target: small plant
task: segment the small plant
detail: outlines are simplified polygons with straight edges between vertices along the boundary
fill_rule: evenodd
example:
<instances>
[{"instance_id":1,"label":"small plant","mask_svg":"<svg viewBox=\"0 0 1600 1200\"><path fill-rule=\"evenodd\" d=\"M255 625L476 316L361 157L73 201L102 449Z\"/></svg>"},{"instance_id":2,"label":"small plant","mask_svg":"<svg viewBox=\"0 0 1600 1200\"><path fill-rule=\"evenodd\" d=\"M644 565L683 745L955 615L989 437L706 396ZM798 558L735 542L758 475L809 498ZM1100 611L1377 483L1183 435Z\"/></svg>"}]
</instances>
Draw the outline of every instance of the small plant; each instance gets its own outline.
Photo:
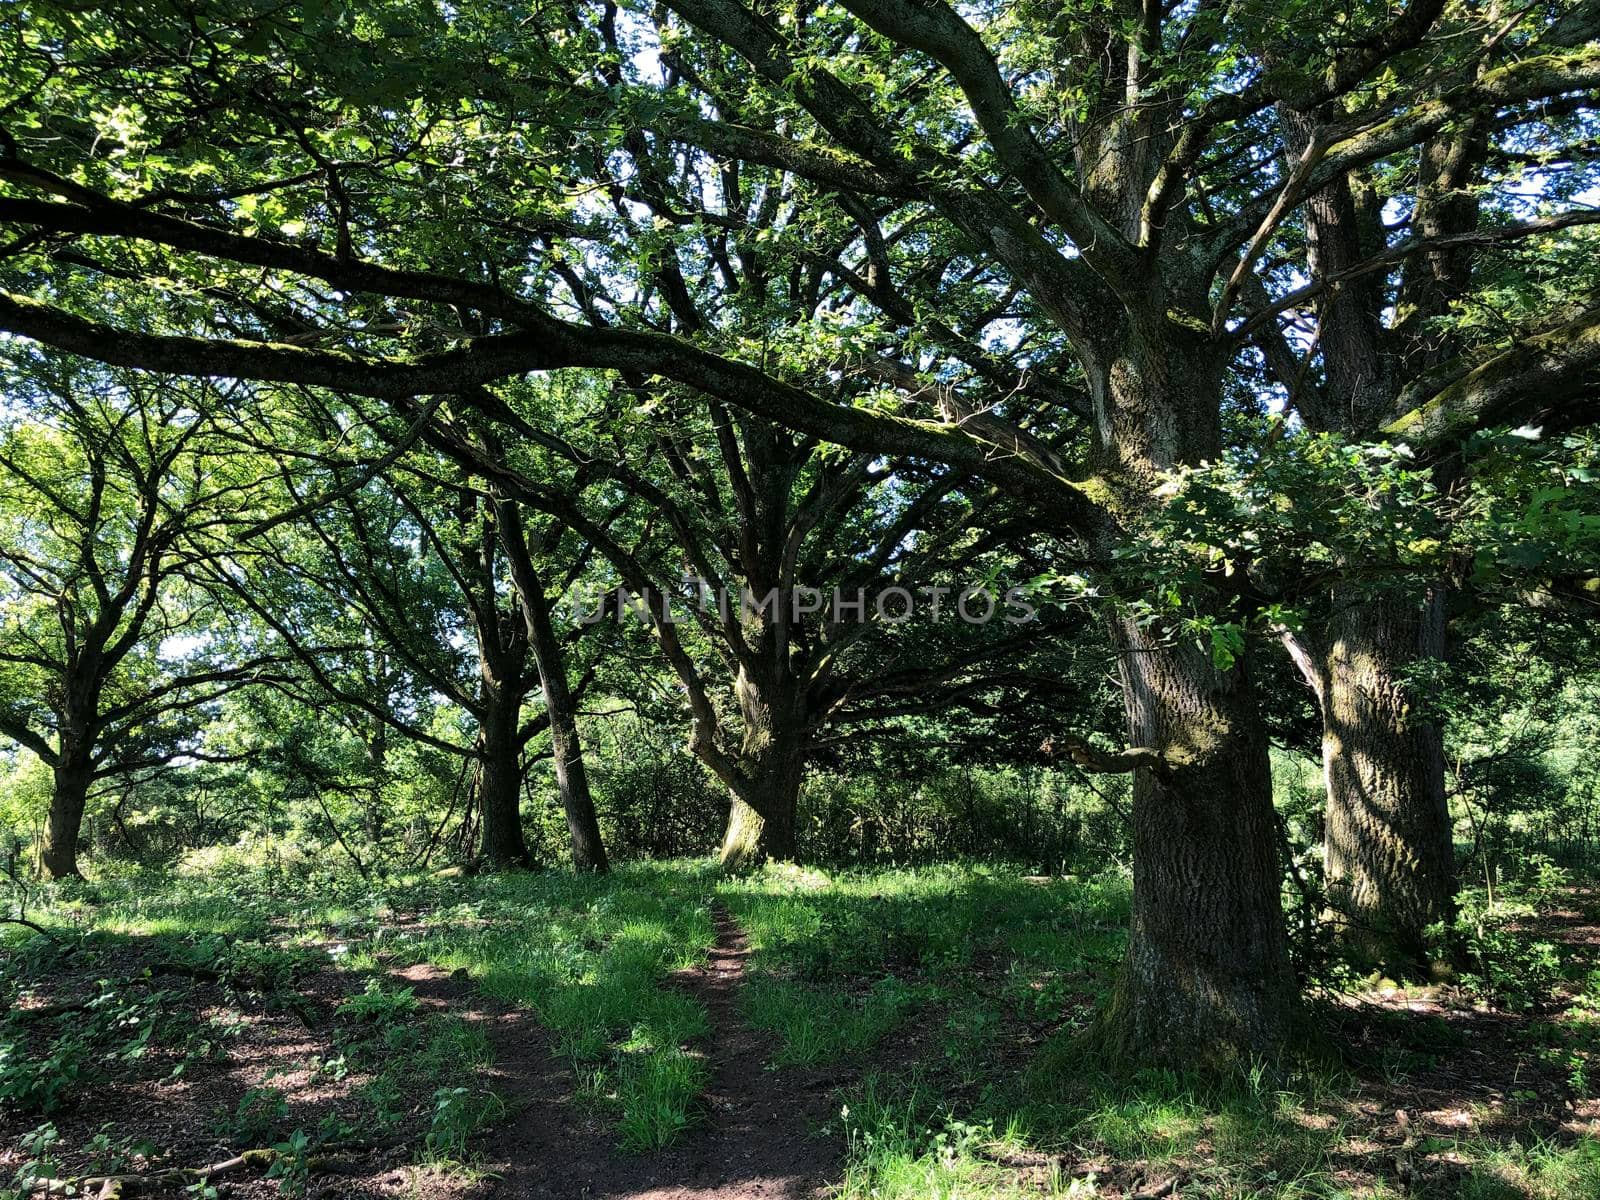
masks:
<instances>
[{"instance_id":1,"label":"small plant","mask_svg":"<svg viewBox=\"0 0 1600 1200\"><path fill-rule=\"evenodd\" d=\"M59 1165L53 1154L60 1138L55 1124L47 1122L20 1138L19 1148L26 1157L14 1178L18 1196L26 1196L35 1191L41 1181L52 1178L59 1173Z\"/></svg>"},{"instance_id":2,"label":"small plant","mask_svg":"<svg viewBox=\"0 0 1600 1200\"><path fill-rule=\"evenodd\" d=\"M330 1058L317 1060L313 1065L312 1072L314 1078L324 1079L335 1082L343 1081L351 1073L347 1058L343 1053Z\"/></svg>"},{"instance_id":3,"label":"small plant","mask_svg":"<svg viewBox=\"0 0 1600 1200\"><path fill-rule=\"evenodd\" d=\"M406 1110L404 1103L405 1093L396 1078L390 1073L380 1073L363 1083L358 1090L359 1094L372 1109L374 1121L382 1128L390 1128L400 1123L404 1118Z\"/></svg>"},{"instance_id":4,"label":"small plant","mask_svg":"<svg viewBox=\"0 0 1600 1200\"><path fill-rule=\"evenodd\" d=\"M0 1042L0 1105L14 1106L24 1112L51 1115L62 1106L69 1092L86 1070L89 1056L85 1039L78 1032L68 1032L56 1038L45 1055L34 1059L26 1055L20 1043L12 1041Z\"/></svg>"},{"instance_id":5,"label":"small plant","mask_svg":"<svg viewBox=\"0 0 1600 1200\"><path fill-rule=\"evenodd\" d=\"M420 1007L412 988L386 989L378 979L369 979L366 984L363 993L350 999L336 1009L336 1015L374 1024L381 1027L389 1025L416 1011Z\"/></svg>"},{"instance_id":6,"label":"small plant","mask_svg":"<svg viewBox=\"0 0 1600 1200\"><path fill-rule=\"evenodd\" d=\"M438 1088L434 1094L434 1104L425 1141L428 1157L434 1161L459 1159L464 1155L469 1138L480 1128L504 1114L504 1104L496 1094L462 1086Z\"/></svg>"},{"instance_id":7,"label":"small plant","mask_svg":"<svg viewBox=\"0 0 1600 1200\"><path fill-rule=\"evenodd\" d=\"M287 1118L289 1111L287 1100L280 1089L268 1086L251 1088L243 1094L229 1124L232 1135L241 1142L258 1143L270 1136Z\"/></svg>"},{"instance_id":8,"label":"small plant","mask_svg":"<svg viewBox=\"0 0 1600 1200\"><path fill-rule=\"evenodd\" d=\"M1436 938L1452 938L1460 945L1468 967L1459 977L1463 989L1508 1010L1523 1011L1549 995L1562 976L1562 962L1555 944L1532 937L1521 925L1536 914L1528 903L1502 901L1490 907L1464 908L1449 931L1439 926L1430 931Z\"/></svg>"},{"instance_id":9,"label":"small plant","mask_svg":"<svg viewBox=\"0 0 1600 1200\"><path fill-rule=\"evenodd\" d=\"M311 1147L311 1138L301 1129L296 1128L287 1139L274 1145L275 1156L267 1172L267 1178L278 1180L279 1195L298 1197L305 1194L309 1171L309 1151Z\"/></svg>"},{"instance_id":10,"label":"small plant","mask_svg":"<svg viewBox=\"0 0 1600 1200\"><path fill-rule=\"evenodd\" d=\"M102 1175L118 1174L127 1169L136 1157L147 1157L155 1153L155 1146L147 1140L133 1141L126 1137L115 1137L115 1124L107 1124L102 1126L84 1146L90 1173Z\"/></svg>"}]
</instances>

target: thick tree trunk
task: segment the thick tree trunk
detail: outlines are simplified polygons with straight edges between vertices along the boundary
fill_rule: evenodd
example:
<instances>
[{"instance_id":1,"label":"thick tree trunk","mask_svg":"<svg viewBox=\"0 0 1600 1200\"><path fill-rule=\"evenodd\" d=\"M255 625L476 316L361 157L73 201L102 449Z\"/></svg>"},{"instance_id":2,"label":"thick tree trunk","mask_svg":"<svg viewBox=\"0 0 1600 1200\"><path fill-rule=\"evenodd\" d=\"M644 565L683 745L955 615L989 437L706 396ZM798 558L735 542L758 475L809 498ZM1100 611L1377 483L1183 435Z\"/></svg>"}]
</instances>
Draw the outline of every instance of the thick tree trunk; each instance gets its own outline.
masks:
<instances>
[{"instance_id":1,"label":"thick tree trunk","mask_svg":"<svg viewBox=\"0 0 1600 1200\"><path fill-rule=\"evenodd\" d=\"M1275 832L1267 741L1243 664L1222 672L1214 668L1205 652L1187 643L1171 646L1131 622L1117 624L1131 745L1159 750L1167 765L1138 768L1134 780L1134 892L1129 947L1111 1002L1101 1015L1097 1033L1118 1055L1176 1065L1203 1065L1197 1055L1211 1056L1220 1065L1248 1056L1276 1057L1290 1047L1298 1032L1300 1002L1289 965L1280 896L1281 877Z\"/></svg>"},{"instance_id":2,"label":"thick tree trunk","mask_svg":"<svg viewBox=\"0 0 1600 1200\"><path fill-rule=\"evenodd\" d=\"M760 810L731 793L728 822L720 852L721 865L731 872L743 871L768 861L793 861L798 852L796 822L799 788L803 772L802 760L796 754L785 764L778 764L750 790L760 806Z\"/></svg>"},{"instance_id":3,"label":"thick tree trunk","mask_svg":"<svg viewBox=\"0 0 1600 1200\"><path fill-rule=\"evenodd\" d=\"M80 832L94 770L87 752L63 747L61 760L54 770L54 784L48 816L46 837L40 860L45 870L52 879L81 876L77 856Z\"/></svg>"},{"instance_id":4,"label":"thick tree trunk","mask_svg":"<svg viewBox=\"0 0 1600 1200\"><path fill-rule=\"evenodd\" d=\"M1330 904L1345 924L1351 945L1378 961L1418 963L1426 956L1426 926L1451 916L1454 889L1453 840L1443 786L1443 754L1439 731L1417 713L1406 674L1420 662L1443 653L1443 604L1412 596L1362 597L1351 590L1335 593L1333 613L1316 644L1303 647L1288 639L1297 664L1317 692L1323 715L1327 805L1325 861ZM1346 281L1329 293L1318 325L1326 383L1299 389L1296 405L1310 429L1368 438L1392 415L1402 385L1454 357L1461 348L1456 337L1436 320L1471 286L1473 251L1467 244L1439 246L1407 262L1397 295L1382 272ZM1488 145L1489 122L1468 114L1419 148L1412 230L1416 237L1446 241L1478 227L1480 198L1475 187ZM1384 242L1381 206L1370 182L1357 173L1335 179L1308 200L1305 211L1309 274L1325 283L1374 253ZM1310 143L1323 116L1279 109L1296 153ZM1443 490L1452 467L1437 464L1435 482Z\"/></svg>"},{"instance_id":5,"label":"thick tree trunk","mask_svg":"<svg viewBox=\"0 0 1600 1200\"><path fill-rule=\"evenodd\" d=\"M1133 771L1134 891L1128 953L1112 996L1096 1027L1101 1041L1119 1056L1173 1065L1225 1067L1245 1058L1275 1058L1291 1048L1300 1033L1300 1001L1288 958L1267 737L1244 659L1222 670L1194 640L1114 614L1109 625L1117 650L1131 747L1158 752L1158 760ZM1147 313L1129 326L1105 378L1093 390L1098 407L1099 457L1132 511L1142 508L1166 472L1219 456L1220 368L1213 346ZM1103 549L1109 559L1126 534L1113 527Z\"/></svg>"},{"instance_id":6,"label":"thick tree trunk","mask_svg":"<svg viewBox=\"0 0 1600 1200\"><path fill-rule=\"evenodd\" d=\"M799 701L794 689L758 679L748 671L742 671L736 686L745 730L739 762L741 784L732 790L728 823L720 853L721 864L729 871L744 871L767 861L792 861L798 852L796 823L799 791L804 772L804 733L796 707Z\"/></svg>"},{"instance_id":7,"label":"thick tree trunk","mask_svg":"<svg viewBox=\"0 0 1600 1200\"><path fill-rule=\"evenodd\" d=\"M1405 596L1358 600L1336 610L1324 641L1322 698L1327 805L1325 866L1330 905L1347 925L1350 941L1381 961L1423 962L1427 952L1426 928L1452 917L1455 886L1453 832L1445 796L1442 738L1439 728L1419 710L1419 698L1407 673L1421 660L1438 659L1443 653L1443 604L1437 593L1420 602Z\"/></svg>"},{"instance_id":8,"label":"thick tree trunk","mask_svg":"<svg viewBox=\"0 0 1600 1200\"><path fill-rule=\"evenodd\" d=\"M519 582L532 647L548 715L556 781L569 832L574 868L579 871L605 872L609 866L587 777L583 751L576 719L576 706L566 676L565 658L551 622L548 602L537 580Z\"/></svg>"},{"instance_id":9,"label":"thick tree trunk","mask_svg":"<svg viewBox=\"0 0 1600 1200\"><path fill-rule=\"evenodd\" d=\"M533 864L525 839L520 810L523 778L520 749L516 736L516 713L508 715L491 708L480 732L477 774L477 796L481 818L479 856L484 865L494 869L526 868Z\"/></svg>"}]
</instances>

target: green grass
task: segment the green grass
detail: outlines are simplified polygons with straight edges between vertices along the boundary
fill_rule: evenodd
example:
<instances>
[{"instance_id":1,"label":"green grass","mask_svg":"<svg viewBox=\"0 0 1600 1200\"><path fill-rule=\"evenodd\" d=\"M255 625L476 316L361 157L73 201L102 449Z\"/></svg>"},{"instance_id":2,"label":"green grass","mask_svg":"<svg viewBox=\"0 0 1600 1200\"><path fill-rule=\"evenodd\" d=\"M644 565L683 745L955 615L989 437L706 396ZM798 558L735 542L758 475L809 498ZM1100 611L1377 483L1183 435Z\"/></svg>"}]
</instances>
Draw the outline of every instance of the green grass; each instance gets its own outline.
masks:
<instances>
[{"instance_id":1,"label":"green grass","mask_svg":"<svg viewBox=\"0 0 1600 1200\"><path fill-rule=\"evenodd\" d=\"M491 1053L480 1029L447 1017L420 1015L380 970L418 960L465 971L487 995L529 1008L573 1067L576 1101L606 1115L622 1148L648 1154L670 1144L696 1123L706 1079L706 1011L667 977L702 960L713 939L712 904L725 904L747 931L753 951L739 1005L744 1018L773 1038L767 1070L824 1065L879 1064L839 1094L833 1128L846 1142L839 1200L964 1200L1121 1194L1175 1173L1186 1197L1370 1200L1408 1195L1539 1200L1600 1195L1600 1149L1575 1139L1541 1140L1507 1114L1484 1110L1473 1133L1404 1148L1426 1171L1411 1185L1396 1177L1396 1139L1373 1138L1387 1118L1364 1109L1355 1079L1329 1070L1245 1071L1221 1082L1169 1072L1139 1072L1093 1057L1078 1037L1107 989L1124 946L1130 887L1122 875L1032 881L1003 868L938 867L832 873L784 867L729 880L701 862L628 866L603 879L560 874L400 879L380 885L338 876L307 881L239 871L216 878L132 878L53 890L39 919L69 939L88 927L96 938L153 940L172 961L215 970L235 988L291 991L295 975L330 952L352 975L340 1041L351 1062L373 1072L364 1094L379 1127L425 1111L424 1160L449 1163L469 1159L472 1134L504 1110L471 1076ZM1584 1090L1600 1020L1600 976L1576 974L1572 1010L1523 1025L1517 1046ZM1459 1028L1398 1014L1381 1024L1368 1075L1391 1089L1461 1052ZM45 972L56 949L12 933L18 961ZM67 1088L98 1060L81 1046L63 1046ZM270 1094L236 1119L272 1118ZM205 1046L226 1041L224 1032L191 1031Z\"/></svg>"},{"instance_id":2,"label":"green grass","mask_svg":"<svg viewBox=\"0 0 1600 1200\"><path fill-rule=\"evenodd\" d=\"M531 1008L579 1073L596 1071L608 1081L601 1098L613 1111L622 1145L646 1151L666 1145L694 1123L707 1074L703 1058L686 1047L707 1033L706 1013L688 994L663 986L669 973L700 962L715 936L707 905L715 878L705 864L627 867L601 878L551 873L465 878L420 876L375 883L335 874L311 880L237 867L208 876L134 874L50 889L34 918L55 931L155 944L171 961L216 972L242 987L286 990L296 971L330 956L357 979L337 1019L355 1031L355 1050L378 1073L363 1089L379 1125L390 1125L430 1096L440 1127L435 1157L457 1154L464 1139L453 1130L492 1119L497 1101L463 1098L454 1090L468 1083L446 1063L480 1064L489 1058L487 1044L449 1047L450 1039L467 1035L452 1017L404 1022L416 1002L376 977L383 967L423 961L468 973L487 996Z\"/></svg>"},{"instance_id":3,"label":"green grass","mask_svg":"<svg viewBox=\"0 0 1600 1200\"><path fill-rule=\"evenodd\" d=\"M1458 1194L1464 1200L1589 1200L1600 1195L1600 1145L1590 1139L1568 1147L1546 1139L1502 1142L1476 1137L1453 1144L1450 1149L1469 1164Z\"/></svg>"},{"instance_id":4,"label":"green grass","mask_svg":"<svg viewBox=\"0 0 1600 1200\"><path fill-rule=\"evenodd\" d=\"M794 982L766 974L755 974L746 982L741 999L742 1014L755 1026L778 1035L779 1049L771 1062L775 1066L824 1064L856 1059L867 1053L917 1009L924 994L887 975L856 996L814 985Z\"/></svg>"},{"instance_id":5,"label":"green grass","mask_svg":"<svg viewBox=\"0 0 1600 1200\"><path fill-rule=\"evenodd\" d=\"M890 1063L840 1095L839 1123L848 1147L838 1200L963 1200L1120 1194L1176 1174L1184 1196L1273 1200L1386 1200L1404 1195L1528 1198L1600 1197L1600 1152L1588 1143L1526 1142L1501 1131L1409 1153L1436 1159L1421 1193L1395 1178L1394 1148L1371 1140L1373 1119L1358 1107L1355 1080L1322 1067L1288 1074L1256 1068L1221 1081L1165 1072L1130 1073L1125 1065L1092 1057L1077 1036L1104 995L1124 947L1129 881L1117 875L1033 882L1000 869L936 868L835 873L777 867L720 885L718 893L749 931L754 952L743 1002L748 1020L775 1035L774 1065L880 1061ZM1398 1017L1383 1061L1389 1084L1402 1084L1407 1070L1431 1066L1460 1036L1452 1027ZM922 1036L915 1053L897 1059L891 1043L916 1029ZM1584 1030L1573 1028L1553 1048L1566 1055ZM1437 1156L1444 1148L1454 1157L1448 1170Z\"/></svg>"},{"instance_id":6,"label":"green grass","mask_svg":"<svg viewBox=\"0 0 1600 1200\"><path fill-rule=\"evenodd\" d=\"M597 1071L611 1086L589 1090L616 1110L621 1143L630 1149L651 1150L666 1145L696 1120L695 1101L705 1085L704 1060L682 1048L708 1033L705 1010L687 994L662 986L669 974L702 961L715 936L706 899L710 888L704 868L633 867L600 878L557 875L515 875L480 882L469 910L435 920L405 953L450 969L465 969L489 996L530 1007L555 1037L558 1052L571 1059L580 1077Z\"/></svg>"}]
</instances>

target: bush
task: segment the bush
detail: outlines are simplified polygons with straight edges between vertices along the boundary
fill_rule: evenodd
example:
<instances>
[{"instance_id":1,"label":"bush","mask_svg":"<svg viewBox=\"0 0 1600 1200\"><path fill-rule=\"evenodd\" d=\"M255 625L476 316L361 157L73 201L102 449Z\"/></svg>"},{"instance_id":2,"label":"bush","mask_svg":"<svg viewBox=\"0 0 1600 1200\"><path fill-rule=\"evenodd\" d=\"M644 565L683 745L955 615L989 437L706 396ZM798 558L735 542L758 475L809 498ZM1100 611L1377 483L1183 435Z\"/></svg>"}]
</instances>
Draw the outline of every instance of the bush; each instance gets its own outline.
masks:
<instances>
[{"instance_id":1,"label":"bush","mask_svg":"<svg viewBox=\"0 0 1600 1200\"><path fill-rule=\"evenodd\" d=\"M1454 923L1448 927L1439 926L1430 931L1436 942L1456 947L1466 967L1458 979L1464 990L1507 1010L1524 1011L1549 997L1562 976L1562 963L1555 944L1532 935L1526 923L1537 914L1534 905L1522 900L1497 901L1494 905L1479 904L1468 894Z\"/></svg>"}]
</instances>

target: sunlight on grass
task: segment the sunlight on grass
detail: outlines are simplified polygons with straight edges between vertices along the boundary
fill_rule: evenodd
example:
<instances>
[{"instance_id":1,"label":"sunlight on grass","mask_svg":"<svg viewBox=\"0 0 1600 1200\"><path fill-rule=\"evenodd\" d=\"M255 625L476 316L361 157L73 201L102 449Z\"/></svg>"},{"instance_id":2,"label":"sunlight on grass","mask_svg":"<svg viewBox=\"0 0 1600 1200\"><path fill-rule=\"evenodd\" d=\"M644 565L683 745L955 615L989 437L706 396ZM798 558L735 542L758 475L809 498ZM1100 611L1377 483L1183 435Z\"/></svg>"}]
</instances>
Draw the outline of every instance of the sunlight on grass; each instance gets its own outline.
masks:
<instances>
[{"instance_id":1,"label":"sunlight on grass","mask_svg":"<svg viewBox=\"0 0 1600 1200\"><path fill-rule=\"evenodd\" d=\"M450 1017L421 1015L382 973L413 961L465 972L485 994L534 1012L574 1074L574 1101L606 1117L622 1149L649 1154L673 1143L705 1115L707 1011L669 976L701 962L714 940L711 906L722 902L746 928L752 949L737 1011L772 1040L756 1070L801 1067L844 1069L832 1128L844 1141L839 1200L1008 1200L1021 1197L1122 1195L1166 1174L1183 1178L1183 1195L1291 1200L1386 1200L1395 1196L1396 1143L1378 1136L1353 1100L1355 1079L1326 1069L1249 1069L1220 1082L1098 1060L1079 1036L1121 957L1130 888L1125 875L1039 880L984 866L836 872L775 866L735 880L692 862L626 866L604 879L549 873L476 878L407 877L379 885L336 875L312 887L260 870L214 878L129 876L53 889L35 916L50 929L150 941L170 963L211 972L234 987L292 992L297 975L331 961L352 976L338 1019L356 1029L351 1051L373 1065L360 1090L380 1130L427 1110L425 1160L471 1172L470 1137L504 1112L497 1098L470 1079L492 1054L481 1029ZM1478 1200L1600 1198L1600 1152L1591 1142L1522 1141L1478 1132L1459 1139L1422 1139L1404 1149L1432 1193ZM1580 1078L1600 1006L1600 974L1574 977L1578 1002L1561 1020L1530 1023L1523 1035L1532 1055ZM1381 1050L1395 1085L1461 1038L1448 1022L1397 1019ZM849 1069L869 1061L879 1067L863 1079Z\"/></svg>"},{"instance_id":2,"label":"sunlight on grass","mask_svg":"<svg viewBox=\"0 0 1600 1200\"><path fill-rule=\"evenodd\" d=\"M779 1049L771 1061L775 1065L811 1065L836 1062L861 1055L872 1048L916 1011L928 994L928 989L914 989L892 976L882 978L859 996L757 973L746 984L740 1001L743 1014L754 1026L778 1035Z\"/></svg>"},{"instance_id":3,"label":"sunlight on grass","mask_svg":"<svg viewBox=\"0 0 1600 1200\"><path fill-rule=\"evenodd\" d=\"M489 996L530 1007L555 1036L557 1051L572 1061L580 1079L597 1071L610 1082L605 1094L619 1111L619 1134L625 1147L644 1150L665 1146L694 1121L694 1102L704 1083L704 1066L680 1048L709 1032L704 1009L685 993L661 986L668 974L702 960L715 937L698 870L623 869L608 877L510 876L481 882L476 905L451 925L430 925L407 953L451 970L465 969Z\"/></svg>"},{"instance_id":4,"label":"sunlight on grass","mask_svg":"<svg viewBox=\"0 0 1600 1200\"><path fill-rule=\"evenodd\" d=\"M556 874L519 874L472 879L414 875L377 884L347 876L319 877L316 886L271 872L230 870L217 876L131 874L51 889L40 922L70 929L85 925L117 935L158 940L174 960L265 980L314 957L353 972L375 973L389 966L428 961L446 970L465 970L487 996L531 1008L578 1071L603 1071L623 1144L642 1151L667 1145L692 1123L705 1076L704 1061L681 1048L708 1033L705 1010L684 992L662 986L670 973L702 961L715 936L707 904L711 877L705 864L640 865L601 878ZM418 1079L426 1079L439 1058L431 1043L411 1045L364 1087L382 1119L397 1114ZM476 1127L490 1107L451 1093L440 1111L445 1125ZM487 1056L487 1044L451 1050L467 1063ZM462 1137L443 1135L439 1157L450 1158Z\"/></svg>"}]
</instances>

